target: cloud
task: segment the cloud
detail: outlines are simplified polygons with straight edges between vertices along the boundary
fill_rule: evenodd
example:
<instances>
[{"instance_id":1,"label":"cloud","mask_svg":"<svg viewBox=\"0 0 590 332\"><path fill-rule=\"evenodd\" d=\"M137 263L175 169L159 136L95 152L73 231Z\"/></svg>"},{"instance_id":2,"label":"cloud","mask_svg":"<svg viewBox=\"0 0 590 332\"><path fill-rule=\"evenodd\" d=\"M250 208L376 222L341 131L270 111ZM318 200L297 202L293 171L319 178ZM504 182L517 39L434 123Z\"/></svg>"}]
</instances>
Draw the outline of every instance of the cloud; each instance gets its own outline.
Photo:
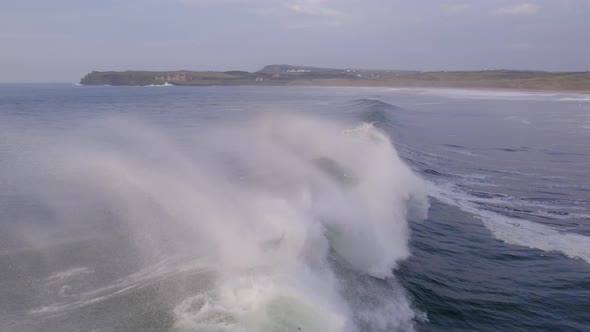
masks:
<instances>
[{"instance_id":1,"label":"cloud","mask_svg":"<svg viewBox=\"0 0 590 332\"><path fill-rule=\"evenodd\" d=\"M280 11L284 11L299 15L308 16L330 16L341 15L342 13L329 7L327 3L331 0L173 0L186 5L190 5L207 7L231 4L239 4L260 9L267 9L260 12L264 13Z\"/></svg>"},{"instance_id":2,"label":"cloud","mask_svg":"<svg viewBox=\"0 0 590 332\"><path fill-rule=\"evenodd\" d=\"M213 6L217 5L242 3L245 4L251 4L260 3L264 1L248 0L172 0L173 2L177 2L188 5L209 6Z\"/></svg>"},{"instance_id":3,"label":"cloud","mask_svg":"<svg viewBox=\"0 0 590 332\"><path fill-rule=\"evenodd\" d=\"M193 6L201 6L203 7L220 5L229 4L251 4L255 2L256 1L248 0L172 0L173 2L177 2L183 4Z\"/></svg>"},{"instance_id":4,"label":"cloud","mask_svg":"<svg viewBox=\"0 0 590 332\"><path fill-rule=\"evenodd\" d=\"M458 3L456 4L451 4L443 6L443 9L446 14L451 15L457 15L470 11L473 7L473 5L468 3Z\"/></svg>"},{"instance_id":5,"label":"cloud","mask_svg":"<svg viewBox=\"0 0 590 332\"><path fill-rule=\"evenodd\" d=\"M508 15L515 16L526 15L530 15L535 14L539 12L541 8L537 5L530 3L523 3L516 5L507 7L503 7L496 10L494 14L501 15Z\"/></svg>"},{"instance_id":6,"label":"cloud","mask_svg":"<svg viewBox=\"0 0 590 332\"><path fill-rule=\"evenodd\" d=\"M291 29L299 29L323 26L338 26L344 23L348 16L342 11L335 9L342 2L334 0L172 0L179 3L187 5L203 7L211 7L223 5L241 5L251 8L256 13L261 16L276 17L284 27Z\"/></svg>"},{"instance_id":7,"label":"cloud","mask_svg":"<svg viewBox=\"0 0 590 332\"><path fill-rule=\"evenodd\" d=\"M286 6L291 12L302 15L315 16L337 16L344 14L336 10L325 7L320 1L306 0L308 1L295 1L286 5Z\"/></svg>"}]
</instances>

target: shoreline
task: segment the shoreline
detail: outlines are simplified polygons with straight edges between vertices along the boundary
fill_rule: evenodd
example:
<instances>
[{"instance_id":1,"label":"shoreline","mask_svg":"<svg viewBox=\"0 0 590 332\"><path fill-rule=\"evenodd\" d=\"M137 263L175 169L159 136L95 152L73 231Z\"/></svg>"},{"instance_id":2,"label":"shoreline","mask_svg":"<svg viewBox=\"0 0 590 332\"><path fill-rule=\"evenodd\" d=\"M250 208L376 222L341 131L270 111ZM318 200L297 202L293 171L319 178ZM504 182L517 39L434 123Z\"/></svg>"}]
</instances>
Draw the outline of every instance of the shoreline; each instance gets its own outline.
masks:
<instances>
[{"instance_id":1,"label":"shoreline","mask_svg":"<svg viewBox=\"0 0 590 332\"><path fill-rule=\"evenodd\" d=\"M554 93L579 94L590 95L590 90L565 90L537 89L515 88L482 87L451 86L446 87L440 86L414 86L410 85L406 86L378 85L305 85L293 84L291 85L281 85L284 87L336 87L343 88L341 87L360 88L380 88L403 89L422 89L445 90L457 90L480 91L518 92L535 93ZM243 86L255 86L253 85L240 85ZM274 85L266 85L270 87Z\"/></svg>"},{"instance_id":2,"label":"shoreline","mask_svg":"<svg viewBox=\"0 0 590 332\"><path fill-rule=\"evenodd\" d=\"M590 95L590 90L542 89L484 87L462 86L430 86L426 85L422 86L410 85L405 86L401 85L368 85L320 84L232 84L218 84L198 85L178 84L170 83L166 85L123 85L91 84L68 83L58 82L60 83L27 83L30 84L72 84L81 87L181 87L192 88L215 87L277 87L281 88L300 87L313 87L336 88L378 88L405 89L409 90L416 89L451 90L484 91L512 92L535 93L550 93L554 94L558 93ZM21 84L19 83L3 83L6 84Z\"/></svg>"}]
</instances>

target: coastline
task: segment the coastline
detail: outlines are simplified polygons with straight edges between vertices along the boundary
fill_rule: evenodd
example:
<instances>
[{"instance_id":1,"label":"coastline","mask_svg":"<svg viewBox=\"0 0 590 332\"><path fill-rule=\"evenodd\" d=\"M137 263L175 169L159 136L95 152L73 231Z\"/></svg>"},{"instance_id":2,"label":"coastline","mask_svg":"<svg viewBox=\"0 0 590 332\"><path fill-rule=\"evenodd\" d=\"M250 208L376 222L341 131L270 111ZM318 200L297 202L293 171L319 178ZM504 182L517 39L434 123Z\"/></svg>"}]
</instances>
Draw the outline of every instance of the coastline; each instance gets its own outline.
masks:
<instances>
[{"instance_id":1,"label":"coastline","mask_svg":"<svg viewBox=\"0 0 590 332\"><path fill-rule=\"evenodd\" d=\"M484 89L488 90L544 92L579 93L586 94L590 93L590 72L550 72L503 70L467 71L441 71L427 72L384 70L342 69L307 67L284 65L269 65L256 72L234 71L122 71L90 72L81 79L79 84L89 85L136 86L164 86L168 85L183 86L320 86L353 87L411 88L434 89Z\"/></svg>"},{"instance_id":2,"label":"coastline","mask_svg":"<svg viewBox=\"0 0 590 332\"><path fill-rule=\"evenodd\" d=\"M379 88L402 89L421 89L444 90L490 91L505 92L540 93L557 94L555 93L590 95L590 90L547 89L519 88L508 88L488 87L480 86L476 87L472 86L433 86L423 85L425 86L409 85L364 85L360 84L356 85L318 84L284 84L280 85L276 84L231 84L187 85L178 85L173 83L156 85L117 85L101 84L103 85L72 83L80 87L95 87L99 86L106 87L180 87L192 88L213 87L275 87L279 88L300 87L346 88ZM73 84L71 83L55 83L58 84ZM51 83L38 83L41 84L53 84Z\"/></svg>"}]
</instances>

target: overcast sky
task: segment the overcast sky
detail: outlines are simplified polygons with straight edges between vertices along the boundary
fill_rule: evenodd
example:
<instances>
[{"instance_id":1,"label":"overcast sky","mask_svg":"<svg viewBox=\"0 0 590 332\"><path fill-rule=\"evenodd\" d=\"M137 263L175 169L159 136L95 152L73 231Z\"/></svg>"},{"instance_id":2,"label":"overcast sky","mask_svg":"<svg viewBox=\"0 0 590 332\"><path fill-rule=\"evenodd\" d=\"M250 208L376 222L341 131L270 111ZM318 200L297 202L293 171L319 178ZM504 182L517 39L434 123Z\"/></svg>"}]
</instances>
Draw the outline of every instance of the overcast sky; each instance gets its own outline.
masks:
<instances>
[{"instance_id":1,"label":"overcast sky","mask_svg":"<svg viewBox=\"0 0 590 332\"><path fill-rule=\"evenodd\" d=\"M0 81L7 82L43 81L74 82L91 70L115 70L138 69L150 70L203 69L220 70L240 69L254 71L267 64L288 64L333 67L434 70L470 70L494 68L563 71L590 71L590 0L471 0L176 0L0 0Z\"/></svg>"}]
</instances>

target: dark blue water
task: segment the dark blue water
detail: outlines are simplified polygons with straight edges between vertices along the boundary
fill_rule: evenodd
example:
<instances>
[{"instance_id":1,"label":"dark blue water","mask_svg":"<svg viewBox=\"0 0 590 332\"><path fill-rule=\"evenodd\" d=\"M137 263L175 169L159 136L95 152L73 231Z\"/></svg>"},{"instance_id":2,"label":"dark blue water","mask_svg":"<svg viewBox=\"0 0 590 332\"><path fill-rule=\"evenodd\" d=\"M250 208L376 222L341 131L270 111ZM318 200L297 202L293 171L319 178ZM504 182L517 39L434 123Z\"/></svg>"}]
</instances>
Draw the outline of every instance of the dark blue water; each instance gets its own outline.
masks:
<instances>
[{"instance_id":1,"label":"dark blue water","mask_svg":"<svg viewBox=\"0 0 590 332\"><path fill-rule=\"evenodd\" d=\"M0 331L178 331L289 330L458 331L590 331L590 96L581 94L411 89L290 87L84 87L69 85L0 85ZM398 260L390 277L361 272L339 255L341 243L330 242L328 261L319 263L304 254L311 271L326 263L332 270L318 274L335 286L351 324L328 325L329 316L318 310L332 306L330 293L307 297L311 304L303 304L285 295L257 307L266 290L264 278L232 295L232 299L201 296L225 281L197 263L202 252L237 251L251 239L247 227L227 244L224 236L193 248L191 233L203 231L166 221L184 217L192 210L208 211L212 221L237 214L247 220L256 208L239 193L233 198L233 182L260 184L283 195L283 184L293 188L308 180L282 170L297 159L266 168L259 165L275 165L281 153L272 151L273 146L246 141L239 128L252 126L252 118L269 124L277 141L288 138L301 143L288 146L306 157L305 143L322 152L335 148L312 123L350 128L369 122L392 139L401 158L425 181L430 204L425 220L408 213L409 232L392 238L407 242L411 256ZM325 195L346 195L346 191L322 191L327 178L346 189L363 181L337 162L314 158L323 175L309 183ZM294 268L284 256L277 258L270 280L282 280L281 274L299 274L303 290L316 283L307 270ZM282 253L296 228L283 229L275 236L260 229L263 252ZM191 169L197 155L204 168L227 168L226 177L213 182L211 174ZM370 217L359 213L353 198L348 206L339 205L346 216L362 225ZM121 198L156 189L160 193L138 203ZM204 206L182 194L197 191L211 199ZM365 253L361 238L349 248ZM252 257L234 253L240 264ZM210 191L193 187L215 183ZM142 223L120 222L122 216ZM270 120L285 113L296 116ZM272 216L289 214L279 209ZM340 230L326 229L327 236ZM163 240L158 233L171 235ZM336 200L325 203L332 208Z\"/></svg>"}]
</instances>

